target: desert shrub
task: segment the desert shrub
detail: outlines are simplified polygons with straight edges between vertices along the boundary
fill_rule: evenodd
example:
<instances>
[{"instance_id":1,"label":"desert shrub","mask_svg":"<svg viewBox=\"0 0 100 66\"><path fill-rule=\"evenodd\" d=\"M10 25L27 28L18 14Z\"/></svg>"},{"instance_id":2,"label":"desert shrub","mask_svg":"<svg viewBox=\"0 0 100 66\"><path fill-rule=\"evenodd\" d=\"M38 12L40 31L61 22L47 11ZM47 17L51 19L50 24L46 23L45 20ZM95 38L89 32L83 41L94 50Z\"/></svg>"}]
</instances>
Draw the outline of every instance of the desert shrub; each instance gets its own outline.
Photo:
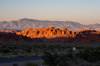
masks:
<instances>
[{"instance_id":1,"label":"desert shrub","mask_svg":"<svg viewBox=\"0 0 100 66\"><path fill-rule=\"evenodd\" d=\"M79 54L81 59L83 59L89 62L95 62L100 61L100 49L97 50L97 48L87 48L89 49L85 49L82 53L81 51L80 54Z\"/></svg>"}]
</instances>

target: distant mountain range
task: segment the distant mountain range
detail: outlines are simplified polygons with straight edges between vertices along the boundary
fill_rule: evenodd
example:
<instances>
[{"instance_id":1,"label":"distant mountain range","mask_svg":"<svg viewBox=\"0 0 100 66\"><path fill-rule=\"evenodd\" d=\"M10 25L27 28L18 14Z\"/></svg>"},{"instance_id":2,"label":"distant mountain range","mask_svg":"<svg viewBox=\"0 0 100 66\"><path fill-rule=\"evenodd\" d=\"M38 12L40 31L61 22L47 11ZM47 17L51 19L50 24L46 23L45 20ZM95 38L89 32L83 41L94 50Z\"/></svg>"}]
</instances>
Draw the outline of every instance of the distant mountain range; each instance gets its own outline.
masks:
<instances>
[{"instance_id":1,"label":"distant mountain range","mask_svg":"<svg viewBox=\"0 0 100 66\"><path fill-rule=\"evenodd\" d=\"M0 24L0 29L3 29L1 30L6 29L17 30L21 30L27 28L42 28L43 26L43 28L47 27L51 27L62 28L67 28L71 30L75 30L86 29L96 30L100 30L100 24L94 24L84 25L76 22L70 21L53 21L43 20L29 19L26 18L22 19L14 21L1 21Z\"/></svg>"}]
</instances>

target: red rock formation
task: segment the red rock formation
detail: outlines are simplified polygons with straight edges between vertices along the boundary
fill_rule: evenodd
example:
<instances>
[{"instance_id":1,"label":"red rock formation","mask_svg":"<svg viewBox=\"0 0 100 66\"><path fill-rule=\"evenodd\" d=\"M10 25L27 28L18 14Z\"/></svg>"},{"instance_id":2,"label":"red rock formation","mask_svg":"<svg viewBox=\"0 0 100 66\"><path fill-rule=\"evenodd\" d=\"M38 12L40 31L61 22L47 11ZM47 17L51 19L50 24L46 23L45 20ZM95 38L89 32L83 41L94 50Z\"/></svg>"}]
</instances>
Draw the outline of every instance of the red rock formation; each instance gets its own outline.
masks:
<instances>
[{"instance_id":1,"label":"red rock formation","mask_svg":"<svg viewBox=\"0 0 100 66\"><path fill-rule=\"evenodd\" d=\"M51 27L47 28L37 28L33 29L35 28L31 29L33 28L26 29L20 32L15 33L18 35L20 35L32 38L50 38L63 37L67 37L67 38L71 37L71 38L75 37L76 33L77 32L70 31L67 29L62 29Z\"/></svg>"}]
</instances>

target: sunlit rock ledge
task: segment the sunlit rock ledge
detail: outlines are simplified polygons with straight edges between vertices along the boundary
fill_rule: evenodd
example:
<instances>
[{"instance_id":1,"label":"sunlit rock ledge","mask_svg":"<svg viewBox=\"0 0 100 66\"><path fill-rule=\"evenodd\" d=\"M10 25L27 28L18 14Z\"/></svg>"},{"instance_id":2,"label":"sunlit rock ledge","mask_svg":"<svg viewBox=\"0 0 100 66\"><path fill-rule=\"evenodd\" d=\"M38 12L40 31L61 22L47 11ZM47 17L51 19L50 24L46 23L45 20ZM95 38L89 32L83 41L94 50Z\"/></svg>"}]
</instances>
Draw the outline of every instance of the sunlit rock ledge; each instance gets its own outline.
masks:
<instances>
[{"instance_id":1,"label":"sunlit rock ledge","mask_svg":"<svg viewBox=\"0 0 100 66\"><path fill-rule=\"evenodd\" d=\"M24 29L24 30L20 32L16 32L17 35L20 35L32 38L50 38L63 37L68 37L66 38L71 37L75 37L77 33L69 30L66 28L62 29L58 28L51 27L47 28L32 28Z\"/></svg>"}]
</instances>

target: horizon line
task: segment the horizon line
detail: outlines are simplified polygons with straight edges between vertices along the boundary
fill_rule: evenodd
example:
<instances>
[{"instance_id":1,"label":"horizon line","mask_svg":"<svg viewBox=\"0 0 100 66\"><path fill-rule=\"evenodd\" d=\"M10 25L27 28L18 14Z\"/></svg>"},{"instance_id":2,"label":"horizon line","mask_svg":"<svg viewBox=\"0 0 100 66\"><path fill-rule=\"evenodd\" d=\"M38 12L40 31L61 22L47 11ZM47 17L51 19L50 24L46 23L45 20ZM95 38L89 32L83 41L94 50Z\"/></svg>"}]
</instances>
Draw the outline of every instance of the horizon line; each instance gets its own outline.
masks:
<instances>
[{"instance_id":1,"label":"horizon line","mask_svg":"<svg viewBox=\"0 0 100 66\"><path fill-rule=\"evenodd\" d=\"M89 24L83 23L79 23L82 21L74 20L64 20L60 19L62 20L51 19L47 19L35 18L30 18L24 17L26 18L0 18L0 22L3 21L17 21L23 19L30 19L34 20L47 21L62 21L67 22L68 21L78 23L85 25L94 24L100 24L100 23L87 23Z\"/></svg>"}]
</instances>

